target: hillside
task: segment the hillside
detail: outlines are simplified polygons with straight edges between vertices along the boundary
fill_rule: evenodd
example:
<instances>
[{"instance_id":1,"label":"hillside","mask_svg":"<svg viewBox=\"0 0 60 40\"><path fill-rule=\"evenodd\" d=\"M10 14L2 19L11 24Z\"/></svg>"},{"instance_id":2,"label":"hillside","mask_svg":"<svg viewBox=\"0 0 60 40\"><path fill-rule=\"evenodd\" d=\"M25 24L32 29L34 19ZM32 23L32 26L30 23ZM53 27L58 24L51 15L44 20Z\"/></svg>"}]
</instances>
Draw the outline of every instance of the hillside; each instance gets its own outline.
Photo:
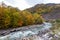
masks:
<instances>
[{"instance_id":1,"label":"hillside","mask_svg":"<svg viewBox=\"0 0 60 40\"><path fill-rule=\"evenodd\" d=\"M42 24L43 22L42 16L38 14L37 13L33 14L26 10L26 11L23 10L22 12L20 9L10 6L8 6L4 3L3 2L0 6L0 29L2 29L15 28L25 26L38 24Z\"/></svg>"},{"instance_id":2,"label":"hillside","mask_svg":"<svg viewBox=\"0 0 60 40\"><path fill-rule=\"evenodd\" d=\"M48 3L50 4L38 4L31 8L25 10L27 10L31 12L31 13L35 13L42 14L43 18L47 20L52 19L60 19L60 4Z\"/></svg>"}]
</instances>

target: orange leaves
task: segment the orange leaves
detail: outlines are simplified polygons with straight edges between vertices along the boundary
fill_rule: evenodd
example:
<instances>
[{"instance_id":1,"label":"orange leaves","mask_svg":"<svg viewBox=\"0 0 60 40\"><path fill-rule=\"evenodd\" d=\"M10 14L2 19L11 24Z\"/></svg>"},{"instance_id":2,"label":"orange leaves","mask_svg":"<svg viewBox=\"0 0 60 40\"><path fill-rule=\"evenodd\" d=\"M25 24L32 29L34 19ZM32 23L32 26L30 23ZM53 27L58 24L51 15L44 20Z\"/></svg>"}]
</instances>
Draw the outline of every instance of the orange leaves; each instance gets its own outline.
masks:
<instances>
[{"instance_id":1,"label":"orange leaves","mask_svg":"<svg viewBox=\"0 0 60 40\"><path fill-rule=\"evenodd\" d=\"M18 26L23 26L23 21L19 20L18 22Z\"/></svg>"}]
</instances>

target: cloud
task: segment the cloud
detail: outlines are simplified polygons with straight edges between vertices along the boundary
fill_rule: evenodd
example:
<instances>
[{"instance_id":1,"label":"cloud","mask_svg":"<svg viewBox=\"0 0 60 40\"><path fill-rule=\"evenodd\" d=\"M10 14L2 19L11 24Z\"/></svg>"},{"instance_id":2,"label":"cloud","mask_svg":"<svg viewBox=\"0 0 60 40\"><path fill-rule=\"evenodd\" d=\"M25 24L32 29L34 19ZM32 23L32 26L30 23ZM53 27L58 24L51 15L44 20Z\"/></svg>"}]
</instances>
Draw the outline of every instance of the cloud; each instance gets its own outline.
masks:
<instances>
[{"instance_id":1,"label":"cloud","mask_svg":"<svg viewBox=\"0 0 60 40\"><path fill-rule=\"evenodd\" d=\"M23 10L30 7L32 6L30 5L24 0L12 0L14 1L10 0L5 0L4 3L8 5L10 5L16 7L17 7L21 10Z\"/></svg>"},{"instance_id":2,"label":"cloud","mask_svg":"<svg viewBox=\"0 0 60 40\"><path fill-rule=\"evenodd\" d=\"M0 0L0 2L1 2L5 0Z\"/></svg>"},{"instance_id":3,"label":"cloud","mask_svg":"<svg viewBox=\"0 0 60 40\"><path fill-rule=\"evenodd\" d=\"M16 2L15 7L17 4L17 8L18 7L22 10L30 7L32 6L28 4L25 0L21 0L19 1L15 0Z\"/></svg>"},{"instance_id":4,"label":"cloud","mask_svg":"<svg viewBox=\"0 0 60 40\"><path fill-rule=\"evenodd\" d=\"M40 3L41 3L45 0L24 0L27 1L28 4L30 5L34 5Z\"/></svg>"},{"instance_id":5,"label":"cloud","mask_svg":"<svg viewBox=\"0 0 60 40\"><path fill-rule=\"evenodd\" d=\"M60 3L60 0L44 0L44 3Z\"/></svg>"},{"instance_id":6,"label":"cloud","mask_svg":"<svg viewBox=\"0 0 60 40\"><path fill-rule=\"evenodd\" d=\"M3 1L5 4L10 5L14 7L17 7L21 10L25 10L23 9L29 8L39 3L60 3L60 0L0 0L1 3Z\"/></svg>"}]
</instances>

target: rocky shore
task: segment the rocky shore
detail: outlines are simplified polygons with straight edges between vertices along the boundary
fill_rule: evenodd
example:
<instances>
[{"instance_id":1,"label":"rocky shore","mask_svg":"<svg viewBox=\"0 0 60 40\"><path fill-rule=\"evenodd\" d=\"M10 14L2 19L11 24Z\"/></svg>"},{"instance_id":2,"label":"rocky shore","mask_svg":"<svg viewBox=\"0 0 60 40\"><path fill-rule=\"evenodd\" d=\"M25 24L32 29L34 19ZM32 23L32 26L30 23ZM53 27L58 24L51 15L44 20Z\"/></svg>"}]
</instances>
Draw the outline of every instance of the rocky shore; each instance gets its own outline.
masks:
<instances>
[{"instance_id":1,"label":"rocky shore","mask_svg":"<svg viewBox=\"0 0 60 40\"><path fill-rule=\"evenodd\" d=\"M13 37L13 35L10 36L8 35L4 37L0 38L0 40L3 40L1 39L6 40L60 40L60 36L56 34L55 34L50 30L42 30L44 31L39 31L38 34L35 34L22 37L18 37L18 35Z\"/></svg>"},{"instance_id":2,"label":"rocky shore","mask_svg":"<svg viewBox=\"0 0 60 40\"><path fill-rule=\"evenodd\" d=\"M5 29L0 30L0 36L4 36L14 32L23 31L29 29L33 28L32 29L43 25L30 25L28 26L27 26L16 28L7 29L3 30Z\"/></svg>"},{"instance_id":3,"label":"rocky shore","mask_svg":"<svg viewBox=\"0 0 60 40\"><path fill-rule=\"evenodd\" d=\"M55 35L51 29L50 31L51 24L47 23L39 25L37 25L28 26L24 27L11 29L7 30L0 30L0 40L60 40L60 33L56 34Z\"/></svg>"},{"instance_id":4,"label":"rocky shore","mask_svg":"<svg viewBox=\"0 0 60 40\"><path fill-rule=\"evenodd\" d=\"M20 40L60 40L60 36L59 38L58 35L55 35L47 33L45 34L42 35L44 36L40 36L41 34L39 36L35 35L33 35L29 37L25 37Z\"/></svg>"}]
</instances>

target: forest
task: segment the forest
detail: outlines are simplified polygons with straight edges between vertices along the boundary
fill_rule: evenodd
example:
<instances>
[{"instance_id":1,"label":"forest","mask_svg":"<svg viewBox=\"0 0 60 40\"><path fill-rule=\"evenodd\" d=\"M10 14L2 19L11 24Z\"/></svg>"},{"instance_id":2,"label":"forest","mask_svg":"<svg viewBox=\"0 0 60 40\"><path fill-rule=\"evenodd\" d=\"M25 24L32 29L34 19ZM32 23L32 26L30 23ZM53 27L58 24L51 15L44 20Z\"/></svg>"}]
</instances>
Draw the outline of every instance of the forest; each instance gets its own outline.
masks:
<instances>
[{"instance_id":1,"label":"forest","mask_svg":"<svg viewBox=\"0 0 60 40\"><path fill-rule=\"evenodd\" d=\"M59 20L60 19L60 16L59 15L60 15L59 9L60 10L60 4L38 4L31 8L29 8L21 11L21 10L15 7L12 7L12 6L7 6L6 4L2 3L2 5L0 5L0 27L1 29L5 29L5 28L15 28L15 27L22 27L22 26L27 26L27 25L36 25L36 24L42 24L45 21L45 18L46 20L50 20L51 18L52 20L54 19L55 21L57 19ZM56 17L56 16L58 16ZM47 18L47 19L46 18Z\"/></svg>"},{"instance_id":2,"label":"forest","mask_svg":"<svg viewBox=\"0 0 60 40\"><path fill-rule=\"evenodd\" d=\"M1 6L0 4L0 40L60 40L60 4L48 3L50 4L38 4L33 7L23 10L21 10L16 7L8 6L4 3L3 2Z\"/></svg>"},{"instance_id":3,"label":"forest","mask_svg":"<svg viewBox=\"0 0 60 40\"><path fill-rule=\"evenodd\" d=\"M42 24L43 23L43 19L41 15L37 13L33 13L33 14L30 12L26 10L24 10L22 11L17 8L10 6L8 6L3 3L4 4L0 5L0 29L4 29L7 28L5 29L10 28L14 28L24 26L37 24Z\"/></svg>"}]
</instances>

